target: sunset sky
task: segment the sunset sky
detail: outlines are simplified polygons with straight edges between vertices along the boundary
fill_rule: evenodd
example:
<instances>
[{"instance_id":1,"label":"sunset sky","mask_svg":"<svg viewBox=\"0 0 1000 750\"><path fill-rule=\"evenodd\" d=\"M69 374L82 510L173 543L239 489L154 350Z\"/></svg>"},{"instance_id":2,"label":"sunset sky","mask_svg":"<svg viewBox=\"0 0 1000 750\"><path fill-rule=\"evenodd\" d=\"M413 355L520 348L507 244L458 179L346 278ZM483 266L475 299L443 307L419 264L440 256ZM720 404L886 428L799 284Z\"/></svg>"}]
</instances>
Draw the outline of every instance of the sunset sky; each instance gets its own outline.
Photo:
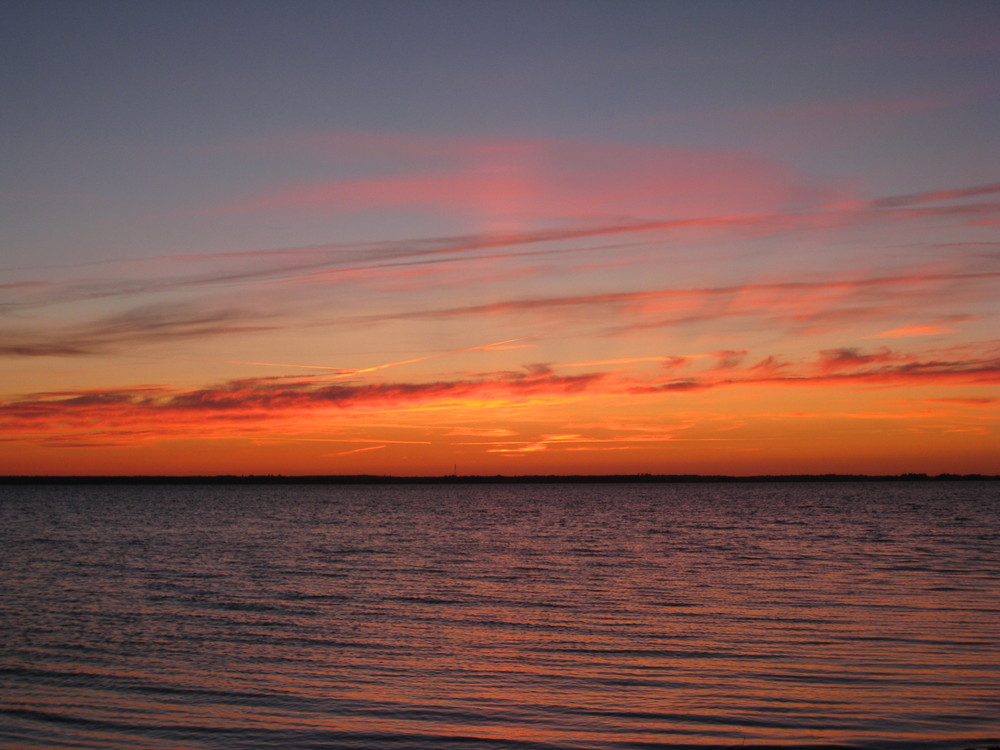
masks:
<instances>
[{"instance_id":1,"label":"sunset sky","mask_svg":"<svg viewBox=\"0 0 1000 750\"><path fill-rule=\"evenodd\" d=\"M3 0L0 54L0 474L391 474L1000 472L1000 2L980 2L599 2L302 2Z\"/></svg>"}]
</instances>

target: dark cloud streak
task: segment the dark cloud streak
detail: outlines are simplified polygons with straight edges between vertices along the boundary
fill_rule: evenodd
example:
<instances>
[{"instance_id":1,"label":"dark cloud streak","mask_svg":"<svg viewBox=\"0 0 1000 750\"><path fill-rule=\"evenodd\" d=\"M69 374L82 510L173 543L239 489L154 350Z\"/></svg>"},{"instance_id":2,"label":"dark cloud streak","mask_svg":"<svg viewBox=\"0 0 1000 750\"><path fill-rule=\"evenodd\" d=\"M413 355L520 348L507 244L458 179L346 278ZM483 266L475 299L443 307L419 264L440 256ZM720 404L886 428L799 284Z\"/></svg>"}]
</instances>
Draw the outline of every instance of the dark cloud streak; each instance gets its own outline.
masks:
<instances>
[{"instance_id":1,"label":"dark cloud streak","mask_svg":"<svg viewBox=\"0 0 1000 750\"><path fill-rule=\"evenodd\" d=\"M24 357L104 355L130 347L212 336L272 330L280 326L263 322L268 316L245 310L234 309L200 310L182 306L161 306L137 308L123 313L97 319L88 323L40 333L21 331L0 331L0 355Z\"/></svg>"}]
</instances>

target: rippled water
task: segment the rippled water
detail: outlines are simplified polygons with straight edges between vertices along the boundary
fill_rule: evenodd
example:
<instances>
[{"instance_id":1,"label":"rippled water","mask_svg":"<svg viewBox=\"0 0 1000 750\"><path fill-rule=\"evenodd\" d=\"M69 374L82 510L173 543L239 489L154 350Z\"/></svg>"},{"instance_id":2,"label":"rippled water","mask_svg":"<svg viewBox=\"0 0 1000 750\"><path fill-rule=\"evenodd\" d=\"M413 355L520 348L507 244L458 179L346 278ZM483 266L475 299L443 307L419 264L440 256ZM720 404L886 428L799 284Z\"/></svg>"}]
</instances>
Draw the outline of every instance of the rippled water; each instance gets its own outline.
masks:
<instances>
[{"instance_id":1,"label":"rippled water","mask_svg":"<svg viewBox=\"0 0 1000 750\"><path fill-rule=\"evenodd\" d=\"M0 599L0 746L21 748L542 748L751 747L962 748L999 742L1000 720L1000 484L985 483L415 486L82 486L0 488L3 595Z\"/></svg>"}]
</instances>

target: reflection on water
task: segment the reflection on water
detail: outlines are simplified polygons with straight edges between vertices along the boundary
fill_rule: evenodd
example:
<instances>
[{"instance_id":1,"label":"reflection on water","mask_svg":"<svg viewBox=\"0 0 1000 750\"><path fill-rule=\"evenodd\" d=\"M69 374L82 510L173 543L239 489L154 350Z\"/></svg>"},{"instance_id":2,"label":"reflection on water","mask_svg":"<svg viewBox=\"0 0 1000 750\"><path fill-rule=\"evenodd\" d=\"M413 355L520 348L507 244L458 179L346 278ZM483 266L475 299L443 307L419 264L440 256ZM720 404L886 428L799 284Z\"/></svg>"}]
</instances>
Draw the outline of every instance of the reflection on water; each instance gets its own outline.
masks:
<instances>
[{"instance_id":1,"label":"reflection on water","mask_svg":"<svg viewBox=\"0 0 1000 750\"><path fill-rule=\"evenodd\" d=\"M147 486L7 487L0 490L0 522L4 594L0 602L0 746L23 748L543 748L754 747L961 748L998 741L1000 726L1000 487L996 483L380 486Z\"/></svg>"}]
</instances>

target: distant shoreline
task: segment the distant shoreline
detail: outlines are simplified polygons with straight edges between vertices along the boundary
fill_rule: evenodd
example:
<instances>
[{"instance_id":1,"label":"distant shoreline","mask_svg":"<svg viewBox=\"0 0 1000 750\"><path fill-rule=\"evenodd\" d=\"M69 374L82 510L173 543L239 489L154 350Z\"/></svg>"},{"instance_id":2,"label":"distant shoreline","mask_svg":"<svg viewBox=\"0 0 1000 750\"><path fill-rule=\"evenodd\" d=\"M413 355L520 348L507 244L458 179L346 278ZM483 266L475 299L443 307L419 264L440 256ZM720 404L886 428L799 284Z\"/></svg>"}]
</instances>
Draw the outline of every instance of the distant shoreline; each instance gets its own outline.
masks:
<instances>
[{"instance_id":1,"label":"distant shoreline","mask_svg":"<svg viewBox=\"0 0 1000 750\"><path fill-rule=\"evenodd\" d=\"M121 485L183 485L198 484L221 485L272 485L289 484L310 485L493 484L529 484L536 483L559 484L642 483L655 484L732 483L843 482L922 482L999 481L1000 475L962 474L946 474L932 475L909 473L896 475L817 474L736 476L722 475L678 475L640 474L618 475L467 475L423 476L362 475L236 475L170 476L139 475L131 476L90 476L18 475L0 476L0 485L110 484Z\"/></svg>"}]
</instances>

